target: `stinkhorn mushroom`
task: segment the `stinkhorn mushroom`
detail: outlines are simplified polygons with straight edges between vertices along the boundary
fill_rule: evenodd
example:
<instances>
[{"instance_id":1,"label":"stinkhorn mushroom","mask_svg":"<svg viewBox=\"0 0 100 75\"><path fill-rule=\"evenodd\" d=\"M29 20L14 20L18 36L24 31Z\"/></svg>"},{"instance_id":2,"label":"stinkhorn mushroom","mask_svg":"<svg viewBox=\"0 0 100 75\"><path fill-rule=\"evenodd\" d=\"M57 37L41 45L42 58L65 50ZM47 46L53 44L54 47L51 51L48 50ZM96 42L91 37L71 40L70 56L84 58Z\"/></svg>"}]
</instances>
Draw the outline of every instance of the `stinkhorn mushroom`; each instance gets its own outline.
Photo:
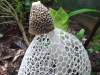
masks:
<instances>
[{"instance_id":1,"label":"stinkhorn mushroom","mask_svg":"<svg viewBox=\"0 0 100 75\"><path fill-rule=\"evenodd\" d=\"M47 8L39 1L37 2L32 3L32 6L30 14L29 27L29 33L30 33L36 36L34 38L33 40L29 46L24 56L19 70L18 75L90 75L91 71L91 66L87 51L85 49L80 41L73 35L69 33L63 31L63 30L56 28L54 28L53 23L52 17L51 17L49 12Z\"/></svg>"}]
</instances>

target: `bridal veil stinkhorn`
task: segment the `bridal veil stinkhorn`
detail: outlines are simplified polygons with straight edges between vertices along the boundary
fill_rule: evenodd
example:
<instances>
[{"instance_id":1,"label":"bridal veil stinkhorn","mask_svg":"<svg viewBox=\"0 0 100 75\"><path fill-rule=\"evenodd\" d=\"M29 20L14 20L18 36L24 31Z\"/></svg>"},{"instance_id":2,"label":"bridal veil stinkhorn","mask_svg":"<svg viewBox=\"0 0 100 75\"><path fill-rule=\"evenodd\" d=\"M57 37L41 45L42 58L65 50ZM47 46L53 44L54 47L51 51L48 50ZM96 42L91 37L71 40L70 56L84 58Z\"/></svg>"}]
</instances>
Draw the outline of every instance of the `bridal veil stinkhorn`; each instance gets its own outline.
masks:
<instances>
[{"instance_id":1,"label":"bridal veil stinkhorn","mask_svg":"<svg viewBox=\"0 0 100 75\"><path fill-rule=\"evenodd\" d=\"M87 53L81 42L73 35L69 33L64 32L64 31L57 28L54 28L53 23L53 21L47 8L39 1L37 2L32 3L32 8L31 8L29 24L29 33L36 35L31 43L28 48L24 56L19 70L18 75L90 75L91 71L91 67L89 58Z\"/></svg>"}]
</instances>

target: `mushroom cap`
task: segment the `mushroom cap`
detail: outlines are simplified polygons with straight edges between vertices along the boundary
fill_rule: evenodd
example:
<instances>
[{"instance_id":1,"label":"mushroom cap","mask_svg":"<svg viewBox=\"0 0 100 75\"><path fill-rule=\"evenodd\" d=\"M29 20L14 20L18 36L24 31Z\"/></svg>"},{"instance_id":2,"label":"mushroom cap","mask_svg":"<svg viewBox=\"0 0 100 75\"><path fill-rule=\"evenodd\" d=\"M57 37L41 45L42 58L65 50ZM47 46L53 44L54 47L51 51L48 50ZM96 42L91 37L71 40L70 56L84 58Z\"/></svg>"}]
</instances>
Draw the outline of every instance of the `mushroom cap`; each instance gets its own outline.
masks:
<instances>
[{"instance_id":1,"label":"mushroom cap","mask_svg":"<svg viewBox=\"0 0 100 75\"><path fill-rule=\"evenodd\" d=\"M53 22L53 21L49 12L47 8L39 1L38 2L34 2L32 3L32 7L30 12L29 25L29 33L33 35L37 35L47 33L53 30L54 29Z\"/></svg>"}]
</instances>

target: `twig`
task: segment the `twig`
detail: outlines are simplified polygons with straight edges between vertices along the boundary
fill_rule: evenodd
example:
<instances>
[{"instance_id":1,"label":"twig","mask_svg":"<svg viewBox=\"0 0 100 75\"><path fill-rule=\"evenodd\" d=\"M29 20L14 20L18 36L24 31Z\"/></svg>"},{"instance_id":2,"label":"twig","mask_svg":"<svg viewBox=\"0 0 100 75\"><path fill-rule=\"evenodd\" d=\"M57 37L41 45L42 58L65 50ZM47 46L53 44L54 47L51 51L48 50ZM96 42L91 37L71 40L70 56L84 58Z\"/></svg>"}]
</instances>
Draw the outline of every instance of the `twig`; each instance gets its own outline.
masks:
<instances>
[{"instance_id":1,"label":"twig","mask_svg":"<svg viewBox=\"0 0 100 75\"><path fill-rule=\"evenodd\" d=\"M89 44L96 32L100 25L100 16L98 20L91 33L87 39L84 45L85 47L86 48L87 48Z\"/></svg>"},{"instance_id":2,"label":"twig","mask_svg":"<svg viewBox=\"0 0 100 75\"><path fill-rule=\"evenodd\" d=\"M12 18L14 16L0 16L0 18Z\"/></svg>"},{"instance_id":3,"label":"twig","mask_svg":"<svg viewBox=\"0 0 100 75\"><path fill-rule=\"evenodd\" d=\"M7 22L1 22L0 25L3 24L9 24L16 23L16 21L9 21Z\"/></svg>"}]
</instances>

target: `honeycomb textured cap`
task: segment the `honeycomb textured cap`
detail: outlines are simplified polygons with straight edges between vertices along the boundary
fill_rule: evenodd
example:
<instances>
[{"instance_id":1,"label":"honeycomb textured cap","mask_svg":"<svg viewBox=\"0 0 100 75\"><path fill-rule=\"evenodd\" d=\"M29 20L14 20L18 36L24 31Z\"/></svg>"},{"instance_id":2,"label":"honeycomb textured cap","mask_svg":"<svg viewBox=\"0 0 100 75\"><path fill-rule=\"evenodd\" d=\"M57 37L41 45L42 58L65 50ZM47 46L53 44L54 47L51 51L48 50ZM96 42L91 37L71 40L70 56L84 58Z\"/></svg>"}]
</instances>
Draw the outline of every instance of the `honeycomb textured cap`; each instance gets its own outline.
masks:
<instances>
[{"instance_id":1,"label":"honeycomb textured cap","mask_svg":"<svg viewBox=\"0 0 100 75\"><path fill-rule=\"evenodd\" d=\"M53 22L53 21L49 12L47 8L48 7L45 7L39 0L38 2L34 2L32 3L32 7L30 13L29 26L29 33L35 35L37 35L47 33L53 30L54 29Z\"/></svg>"}]
</instances>

